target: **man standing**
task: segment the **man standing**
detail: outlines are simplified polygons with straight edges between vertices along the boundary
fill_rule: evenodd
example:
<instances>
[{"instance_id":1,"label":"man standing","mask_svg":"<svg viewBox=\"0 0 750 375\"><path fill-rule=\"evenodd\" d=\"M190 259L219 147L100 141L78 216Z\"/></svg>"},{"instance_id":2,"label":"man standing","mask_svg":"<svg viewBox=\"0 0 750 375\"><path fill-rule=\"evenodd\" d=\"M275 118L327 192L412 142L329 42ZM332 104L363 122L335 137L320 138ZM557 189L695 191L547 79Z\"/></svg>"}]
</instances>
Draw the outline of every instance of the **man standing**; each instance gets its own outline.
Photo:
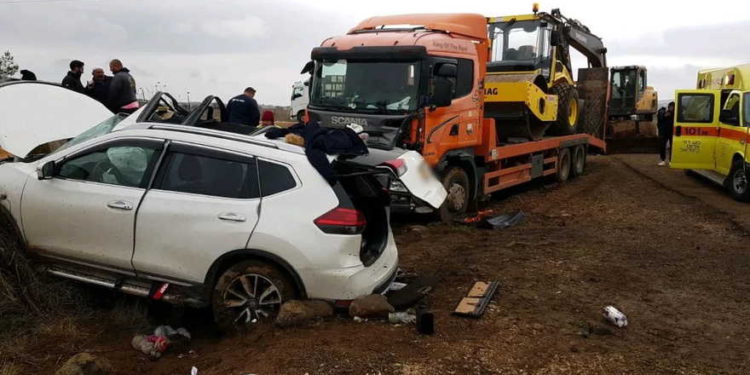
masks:
<instances>
[{"instance_id":1,"label":"man standing","mask_svg":"<svg viewBox=\"0 0 750 375\"><path fill-rule=\"evenodd\" d=\"M256 91L251 87L247 87L244 91L244 93L233 98L229 101L227 106L228 116L228 121L232 123L237 123L247 125L253 127L257 127L260 119L260 113L258 105L254 98Z\"/></svg>"},{"instance_id":2,"label":"man standing","mask_svg":"<svg viewBox=\"0 0 750 375\"><path fill-rule=\"evenodd\" d=\"M657 164L660 166L666 166L670 156L668 150L671 140L673 131L675 103L670 101L666 110L660 109L657 115L657 125L659 134L660 146L660 155L661 161Z\"/></svg>"},{"instance_id":3,"label":"man standing","mask_svg":"<svg viewBox=\"0 0 750 375\"><path fill-rule=\"evenodd\" d=\"M74 60L69 63L70 70L67 74L62 81L62 86L69 89L80 93L84 93L85 89L81 83L80 79L84 69L84 63L78 60Z\"/></svg>"},{"instance_id":4,"label":"man standing","mask_svg":"<svg viewBox=\"0 0 750 375\"><path fill-rule=\"evenodd\" d=\"M121 61L117 59L113 59L110 63L110 69L114 76L110 82L108 101L110 108L114 113L124 112L125 113L133 113L138 109L139 105L136 95L136 84L128 69L124 67Z\"/></svg>"},{"instance_id":5,"label":"man standing","mask_svg":"<svg viewBox=\"0 0 750 375\"><path fill-rule=\"evenodd\" d=\"M108 107L110 107L108 98L112 77L105 75L103 68L95 68L92 72L92 80L88 82L86 89L86 93L91 97Z\"/></svg>"}]
</instances>

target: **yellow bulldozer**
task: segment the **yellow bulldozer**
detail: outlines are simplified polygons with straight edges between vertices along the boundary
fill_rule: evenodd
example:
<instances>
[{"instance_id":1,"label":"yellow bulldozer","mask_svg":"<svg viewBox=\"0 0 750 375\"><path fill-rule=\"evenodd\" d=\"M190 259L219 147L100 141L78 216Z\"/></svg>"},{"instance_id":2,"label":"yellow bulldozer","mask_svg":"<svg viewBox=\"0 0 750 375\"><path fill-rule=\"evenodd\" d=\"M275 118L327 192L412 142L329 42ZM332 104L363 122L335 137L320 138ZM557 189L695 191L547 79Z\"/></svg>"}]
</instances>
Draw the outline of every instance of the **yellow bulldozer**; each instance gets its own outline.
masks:
<instances>
[{"instance_id":1,"label":"yellow bulldozer","mask_svg":"<svg viewBox=\"0 0 750 375\"><path fill-rule=\"evenodd\" d=\"M503 141L512 143L514 139L539 139L547 135L565 135L577 133L587 133L603 138L607 119L607 104L609 89L609 71L606 64L606 49L601 39L580 22L563 16L557 8L548 13L538 11L538 5L534 3L533 14L496 17L488 19L488 30L491 43L491 49L485 82L485 106L486 116L495 118ZM573 78L570 51L571 46L588 59L588 66L578 70L577 81Z\"/></svg>"}]
</instances>

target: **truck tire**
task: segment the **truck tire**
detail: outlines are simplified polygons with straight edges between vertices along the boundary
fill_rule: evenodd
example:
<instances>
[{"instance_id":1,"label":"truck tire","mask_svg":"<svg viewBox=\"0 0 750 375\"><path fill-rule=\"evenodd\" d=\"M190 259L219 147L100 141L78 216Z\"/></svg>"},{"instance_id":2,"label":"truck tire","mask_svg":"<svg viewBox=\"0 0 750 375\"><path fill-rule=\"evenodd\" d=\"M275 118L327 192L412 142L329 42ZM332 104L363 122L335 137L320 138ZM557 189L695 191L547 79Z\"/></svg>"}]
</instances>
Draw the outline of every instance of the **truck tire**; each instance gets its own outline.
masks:
<instances>
[{"instance_id":1,"label":"truck tire","mask_svg":"<svg viewBox=\"0 0 750 375\"><path fill-rule=\"evenodd\" d=\"M572 177L582 176L585 170L587 153L586 155L586 149L584 145L579 145L572 148L573 152L571 171Z\"/></svg>"},{"instance_id":2,"label":"truck tire","mask_svg":"<svg viewBox=\"0 0 750 375\"><path fill-rule=\"evenodd\" d=\"M296 117L297 122L300 123L304 122L305 111L303 110L301 110L297 112Z\"/></svg>"},{"instance_id":3,"label":"truck tire","mask_svg":"<svg viewBox=\"0 0 750 375\"><path fill-rule=\"evenodd\" d=\"M727 188L731 196L737 201L746 202L750 201L750 181L748 180L747 167L742 160L736 160L734 163L726 182Z\"/></svg>"},{"instance_id":4,"label":"truck tire","mask_svg":"<svg viewBox=\"0 0 750 375\"><path fill-rule=\"evenodd\" d=\"M568 135L578 133L578 128L580 116L580 112L578 102L579 96L576 88L568 83L561 83L550 88L550 93L558 96L558 109L557 120L551 124L549 131L553 135Z\"/></svg>"},{"instance_id":5,"label":"truck tire","mask_svg":"<svg viewBox=\"0 0 750 375\"><path fill-rule=\"evenodd\" d=\"M466 213L470 202L471 195L469 179L468 175L464 169L460 167L450 167L443 176L442 182L448 194L443 204L440 208L439 212L441 220L446 223L452 223L456 217L460 216Z\"/></svg>"},{"instance_id":6,"label":"truck tire","mask_svg":"<svg viewBox=\"0 0 750 375\"><path fill-rule=\"evenodd\" d=\"M559 150L558 158L556 176L557 182L562 183L566 182L570 178L571 166L572 166L570 148L563 148Z\"/></svg>"},{"instance_id":7,"label":"truck tire","mask_svg":"<svg viewBox=\"0 0 750 375\"><path fill-rule=\"evenodd\" d=\"M296 292L293 284L286 274L273 265L257 260L243 260L229 267L217 280L213 290L211 302L215 323L221 330L229 332L248 328L255 324L269 323L273 321L283 303L288 300L296 298Z\"/></svg>"}]
</instances>

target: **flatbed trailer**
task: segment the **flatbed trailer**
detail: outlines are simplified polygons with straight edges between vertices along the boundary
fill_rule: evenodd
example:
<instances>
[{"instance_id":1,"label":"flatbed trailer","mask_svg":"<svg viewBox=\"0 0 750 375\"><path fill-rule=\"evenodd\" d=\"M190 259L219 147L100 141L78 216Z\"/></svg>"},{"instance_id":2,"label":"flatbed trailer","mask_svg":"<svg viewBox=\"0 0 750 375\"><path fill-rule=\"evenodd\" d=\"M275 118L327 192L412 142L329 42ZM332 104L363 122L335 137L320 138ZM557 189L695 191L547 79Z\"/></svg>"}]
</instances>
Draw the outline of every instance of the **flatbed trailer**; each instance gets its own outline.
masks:
<instances>
[{"instance_id":1,"label":"flatbed trailer","mask_svg":"<svg viewBox=\"0 0 750 375\"><path fill-rule=\"evenodd\" d=\"M563 182L570 176L580 175L585 167L586 157L589 152L596 151L600 153L606 152L606 141L588 134L575 134L566 136L549 137L534 141L530 141L514 144L501 144L491 149L485 156L486 171L481 179L481 192L485 195L528 182L536 178L555 175L558 181ZM488 126L487 137L494 138L495 126Z\"/></svg>"}]
</instances>

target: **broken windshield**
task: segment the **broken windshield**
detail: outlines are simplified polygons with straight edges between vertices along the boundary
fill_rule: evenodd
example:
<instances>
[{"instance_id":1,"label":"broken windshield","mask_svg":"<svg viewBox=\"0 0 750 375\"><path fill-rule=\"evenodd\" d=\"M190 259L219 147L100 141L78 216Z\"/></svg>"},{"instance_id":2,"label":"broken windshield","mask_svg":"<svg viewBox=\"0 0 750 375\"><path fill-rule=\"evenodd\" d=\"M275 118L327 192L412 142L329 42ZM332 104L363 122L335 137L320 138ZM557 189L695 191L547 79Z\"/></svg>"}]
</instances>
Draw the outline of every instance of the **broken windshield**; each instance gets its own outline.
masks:
<instances>
[{"instance_id":1,"label":"broken windshield","mask_svg":"<svg viewBox=\"0 0 750 375\"><path fill-rule=\"evenodd\" d=\"M351 111L368 111L376 113L415 111L417 104L419 67L417 62L369 62L349 61L341 59L335 62L324 62L319 65L313 84L313 90L310 104L315 107Z\"/></svg>"},{"instance_id":2,"label":"broken windshield","mask_svg":"<svg viewBox=\"0 0 750 375\"><path fill-rule=\"evenodd\" d=\"M128 115L121 113L112 116L104 121L96 125L75 137L57 149L62 150L89 140L112 132L116 125L122 121Z\"/></svg>"}]
</instances>

